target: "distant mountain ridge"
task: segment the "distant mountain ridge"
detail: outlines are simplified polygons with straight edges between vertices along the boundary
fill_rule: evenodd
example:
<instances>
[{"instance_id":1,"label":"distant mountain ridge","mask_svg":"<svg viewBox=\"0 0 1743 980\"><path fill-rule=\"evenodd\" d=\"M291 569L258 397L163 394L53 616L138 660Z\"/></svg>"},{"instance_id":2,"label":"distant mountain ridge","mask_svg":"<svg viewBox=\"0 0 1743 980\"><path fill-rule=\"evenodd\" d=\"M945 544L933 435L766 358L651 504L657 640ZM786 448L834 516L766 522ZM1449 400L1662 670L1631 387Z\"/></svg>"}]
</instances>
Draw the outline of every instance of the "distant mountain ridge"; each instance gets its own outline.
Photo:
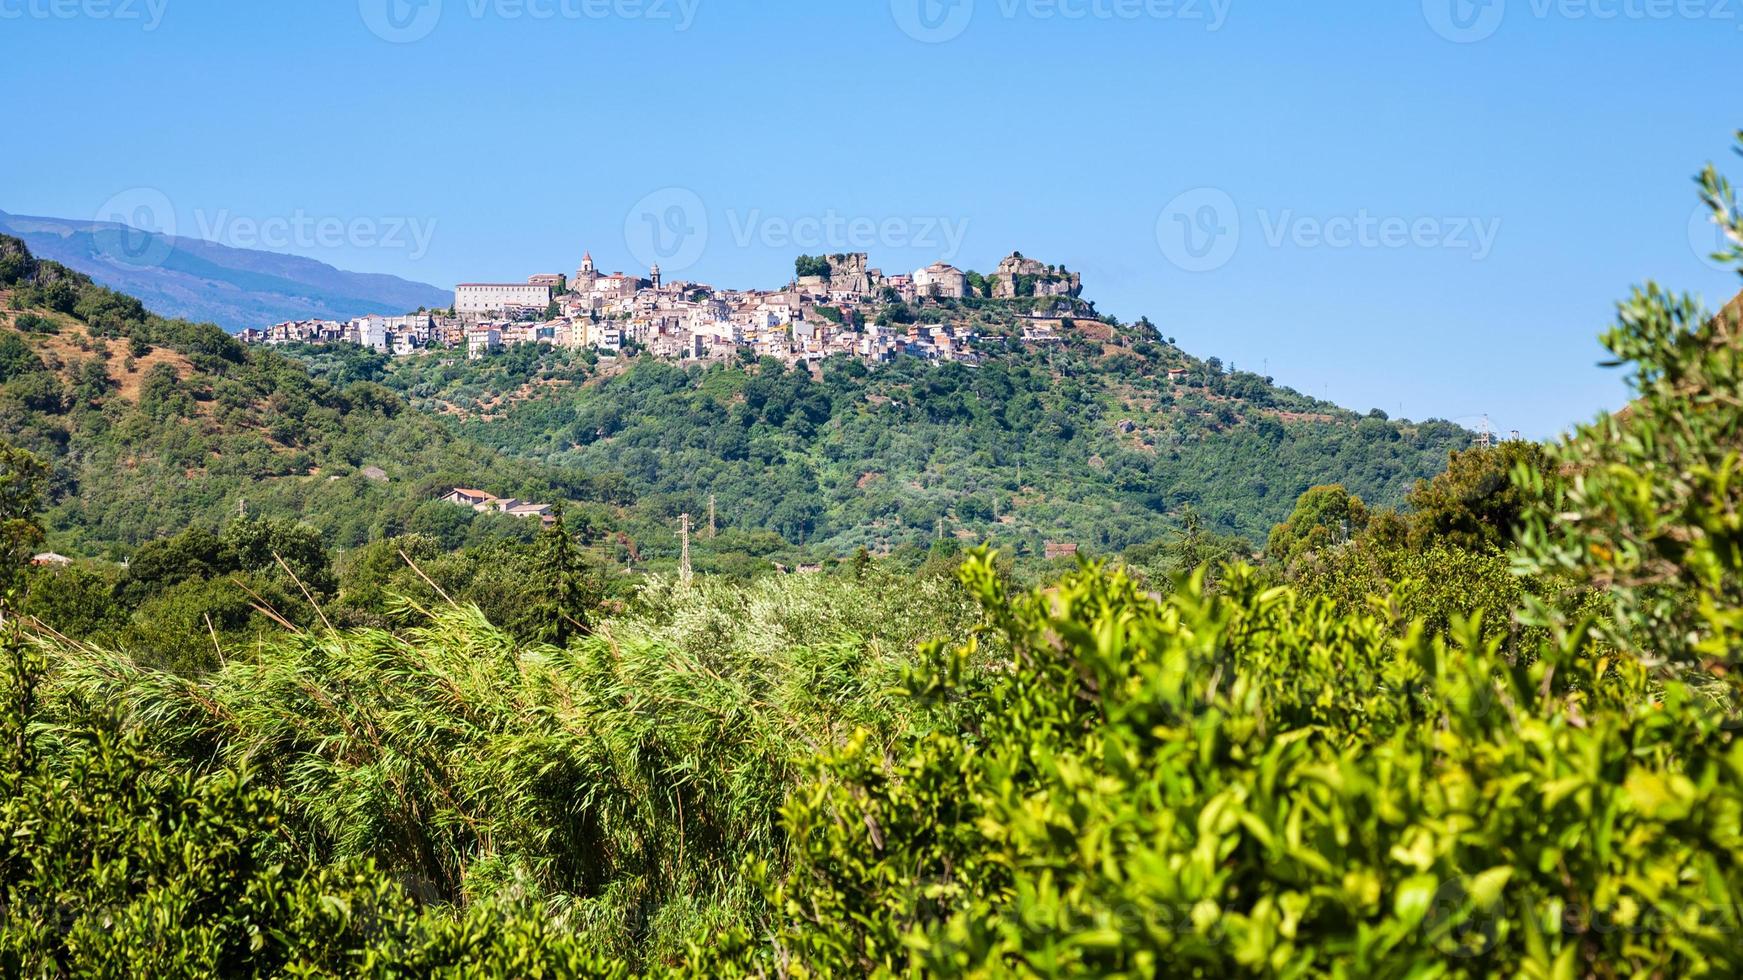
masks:
<instances>
[{"instance_id":1,"label":"distant mountain ridge","mask_svg":"<svg viewBox=\"0 0 1743 980\"><path fill-rule=\"evenodd\" d=\"M300 256L232 247L199 239L166 236L137 230L117 223L15 215L0 211L0 232L23 239L37 257L53 260L92 277L96 282L138 298L150 310L161 315L215 323L231 332L292 319L344 319L371 314L396 315L423 307L438 308L450 305L453 294L438 287L383 274L352 273Z\"/></svg>"}]
</instances>

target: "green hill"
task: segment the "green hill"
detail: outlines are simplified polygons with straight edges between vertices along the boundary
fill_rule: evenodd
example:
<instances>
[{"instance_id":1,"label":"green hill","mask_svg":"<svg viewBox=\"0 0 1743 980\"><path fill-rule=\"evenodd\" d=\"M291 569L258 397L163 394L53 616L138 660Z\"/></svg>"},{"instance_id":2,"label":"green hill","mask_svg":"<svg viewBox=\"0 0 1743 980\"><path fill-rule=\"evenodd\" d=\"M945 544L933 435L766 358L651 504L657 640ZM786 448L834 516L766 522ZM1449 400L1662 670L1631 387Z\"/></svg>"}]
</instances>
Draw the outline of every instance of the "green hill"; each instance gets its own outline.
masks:
<instances>
[{"instance_id":1,"label":"green hill","mask_svg":"<svg viewBox=\"0 0 1743 980\"><path fill-rule=\"evenodd\" d=\"M47 516L50 546L73 555L123 557L144 542L176 533L194 524L216 524L241 510L308 521L340 548L360 544L386 532L426 527L449 529L456 509L432 500L448 485L489 480L504 493L588 498L586 482L503 457L407 410L399 396L377 384L314 378L302 364L269 352L248 350L218 327L150 315L138 301L102 287L57 263L36 260L19 240L0 236L0 437L53 463L52 509ZM482 515L474 521L478 535L528 532L508 517ZM384 479L370 479L361 471L374 468Z\"/></svg>"},{"instance_id":2,"label":"green hill","mask_svg":"<svg viewBox=\"0 0 1743 980\"><path fill-rule=\"evenodd\" d=\"M355 348L247 349L216 327L166 319L56 263L36 260L19 240L0 238L0 436L55 462L50 544L71 554L123 556L140 543L248 511L313 524L339 549L402 533L424 533L452 548L532 530L499 515L474 515L434 499L456 484L529 500L594 503L593 522L617 526L636 558L675 558L677 516L689 512L703 528L712 496L719 531L764 535L751 551L802 560L928 545L940 534L1041 556L1048 541L1106 553L1157 539L1195 515L1204 527L1259 543L1307 487L1339 481L1373 504L1393 504L1470 438L1448 422L1406 423L1358 415L1175 349L1149 325L1063 319L1059 342L1036 348L1017 341L1019 305L982 300L947 312L972 324L992 344L978 367L905 358L874 369L845 358L795 370L770 360L704 366L520 345L474 363L444 351L394 361Z\"/></svg>"},{"instance_id":3,"label":"green hill","mask_svg":"<svg viewBox=\"0 0 1743 980\"><path fill-rule=\"evenodd\" d=\"M838 555L864 545L877 552L947 534L1039 554L1048 540L1105 553L1157 538L1195 511L1206 526L1259 543L1309 486L1341 482L1370 502L1395 505L1415 482L1443 470L1449 451L1468 447L1471 434L1447 422L1403 423L1356 414L1183 352L1162 340L1150 326L1067 320L1061 342L1040 348L999 340L978 367L905 358L873 369L848 358L831 359L814 370L787 368L772 360L698 366L644 358L607 359L523 345L475 363L434 355L383 363L368 375L401 393L416 410L448 419L456 432L550 466L618 476L648 513L705 515L711 494L723 526L774 529L788 540ZM983 334L999 326L1000 312L990 300L971 312ZM1187 377L1170 381L1169 370L1185 368Z\"/></svg>"}]
</instances>

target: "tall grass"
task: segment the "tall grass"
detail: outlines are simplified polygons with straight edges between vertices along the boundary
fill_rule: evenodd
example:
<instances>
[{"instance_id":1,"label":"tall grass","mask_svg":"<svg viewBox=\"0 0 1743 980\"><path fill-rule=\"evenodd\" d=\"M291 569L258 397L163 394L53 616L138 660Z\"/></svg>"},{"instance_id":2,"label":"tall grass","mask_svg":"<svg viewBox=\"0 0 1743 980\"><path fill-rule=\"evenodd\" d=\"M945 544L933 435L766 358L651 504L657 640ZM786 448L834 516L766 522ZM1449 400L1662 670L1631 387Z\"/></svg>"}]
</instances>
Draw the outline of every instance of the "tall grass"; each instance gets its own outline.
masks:
<instances>
[{"instance_id":1,"label":"tall grass","mask_svg":"<svg viewBox=\"0 0 1743 980\"><path fill-rule=\"evenodd\" d=\"M750 585L650 580L623 614L567 649L517 643L472 607L426 609L423 626L396 633L372 630L291 635L232 656L212 674L191 679L141 666L121 652L55 642L48 697L101 702L143 730L171 763L199 772L245 767L291 795L293 833L317 859L371 858L430 903L534 902L603 949L634 960L669 957L691 940L750 914L758 893L739 877L746 859L784 854L778 812L803 760L864 727L896 739L906 723L892 694L921 639L963 639L974 623L975 605L953 581L872 576L863 581L803 576L766 579Z\"/></svg>"}]
</instances>

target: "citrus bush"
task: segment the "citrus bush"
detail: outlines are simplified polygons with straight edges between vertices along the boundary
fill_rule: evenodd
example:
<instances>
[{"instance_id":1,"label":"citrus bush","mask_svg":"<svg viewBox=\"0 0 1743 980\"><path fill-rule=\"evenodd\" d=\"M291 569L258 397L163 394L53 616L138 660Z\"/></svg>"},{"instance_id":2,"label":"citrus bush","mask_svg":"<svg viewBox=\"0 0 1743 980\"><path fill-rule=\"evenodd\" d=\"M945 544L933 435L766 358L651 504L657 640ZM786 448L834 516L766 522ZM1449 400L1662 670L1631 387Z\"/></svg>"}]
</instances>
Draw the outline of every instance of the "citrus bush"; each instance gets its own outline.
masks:
<instances>
[{"instance_id":1,"label":"citrus bush","mask_svg":"<svg viewBox=\"0 0 1743 980\"><path fill-rule=\"evenodd\" d=\"M1301 576L1304 587L1270 587L1253 569L1230 567L1213 594L1199 574L1164 599L1141 590L1121 571L1088 566L1052 590L1008 598L983 554L962 571L1008 659L999 670L971 670L977 645L935 646L908 684L917 709L950 722L906 745L863 734L822 755L786 804L787 863L757 867L770 907L768 922L694 951L702 969L818 976L865 972L926 975L1601 976L1735 975L1743 970L1743 768L1737 666L1743 640L1743 302L1709 317L1697 301L1648 286L1625 303L1605 345L1632 370L1636 402L1542 453L1517 453L1511 495L1485 488L1477 497L1505 505L1479 546L1493 549L1502 527L1519 536L1506 559L1519 579L1507 583L1492 551L1438 563L1435 543L1413 556L1339 547L1360 517L1337 488L1319 488L1272 541ZM1705 196L1743 261L1743 223L1729 185L1708 169ZM1368 582L1387 590L1357 602Z\"/></svg>"},{"instance_id":2,"label":"citrus bush","mask_svg":"<svg viewBox=\"0 0 1743 980\"><path fill-rule=\"evenodd\" d=\"M1743 754L1718 715L1681 684L1654 682L1637 663L1593 656L1583 631L1541 648L1531 664L1501 656L1473 618L1436 637L1373 617L1334 615L1329 600L1302 600L1290 589L1259 590L1240 572L1215 596L1190 583L1163 603L1137 591L1123 573L1087 568L1049 592L1006 599L980 557L964 571L1013 656L1006 670L979 678L951 669L973 646L938 651L933 698L963 719L962 729L902 747L858 737L825 757L787 805L792 866L768 877L775 922L773 944L740 941L702 954L813 977L854 973L1355 976L1733 973L1742 967Z\"/></svg>"}]
</instances>

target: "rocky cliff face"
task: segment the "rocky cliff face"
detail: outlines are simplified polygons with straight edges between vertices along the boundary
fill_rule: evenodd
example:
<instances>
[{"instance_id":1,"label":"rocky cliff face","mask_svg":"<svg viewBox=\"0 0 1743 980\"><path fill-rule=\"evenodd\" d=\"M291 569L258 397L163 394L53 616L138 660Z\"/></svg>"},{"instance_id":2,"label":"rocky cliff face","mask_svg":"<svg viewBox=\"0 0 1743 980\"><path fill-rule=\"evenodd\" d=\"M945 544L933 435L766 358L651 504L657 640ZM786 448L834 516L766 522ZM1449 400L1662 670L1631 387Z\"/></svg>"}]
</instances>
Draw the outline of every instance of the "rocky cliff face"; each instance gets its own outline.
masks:
<instances>
[{"instance_id":1,"label":"rocky cliff face","mask_svg":"<svg viewBox=\"0 0 1743 980\"><path fill-rule=\"evenodd\" d=\"M1082 292L1081 274L1069 273L1059 266L1049 266L1037 260L1026 258L1019 252L1015 252L1001 261L994 274L994 298L1012 298L1029 295L1078 298Z\"/></svg>"}]
</instances>

